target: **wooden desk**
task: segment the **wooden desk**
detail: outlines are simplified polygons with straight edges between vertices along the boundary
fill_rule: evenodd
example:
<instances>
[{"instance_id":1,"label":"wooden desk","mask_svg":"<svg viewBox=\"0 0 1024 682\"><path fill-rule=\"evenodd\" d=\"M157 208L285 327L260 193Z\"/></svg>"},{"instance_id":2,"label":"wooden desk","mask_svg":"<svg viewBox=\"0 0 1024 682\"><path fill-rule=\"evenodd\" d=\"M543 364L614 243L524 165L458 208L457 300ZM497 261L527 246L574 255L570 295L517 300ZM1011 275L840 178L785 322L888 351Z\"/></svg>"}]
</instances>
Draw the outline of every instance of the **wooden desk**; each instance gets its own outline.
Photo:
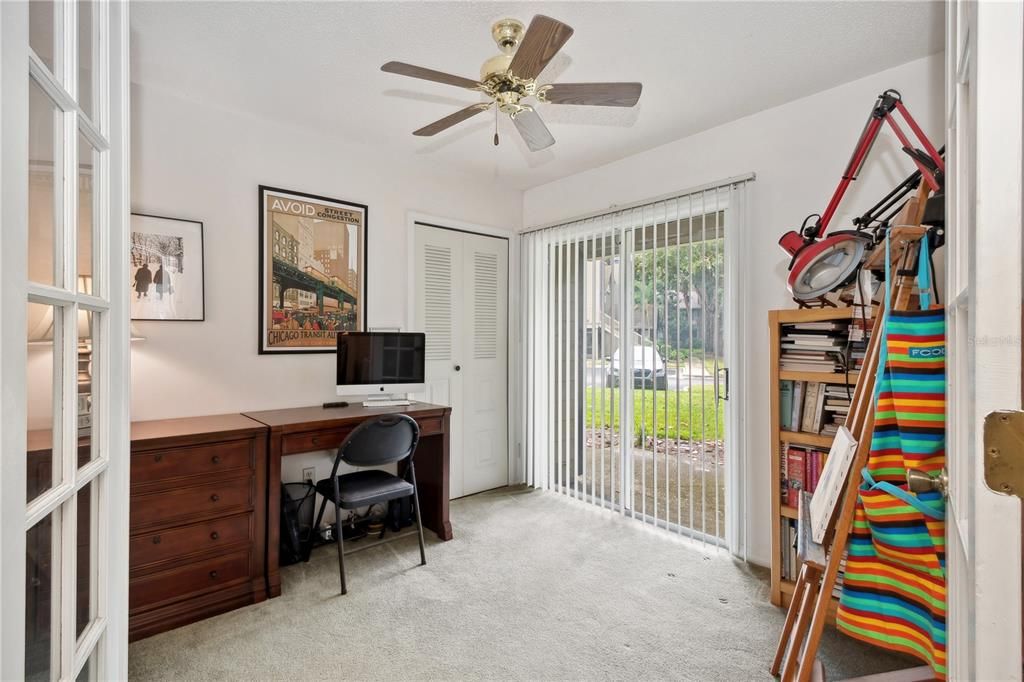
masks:
<instances>
[{"instance_id":1,"label":"wooden desk","mask_svg":"<svg viewBox=\"0 0 1024 682\"><path fill-rule=\"evenodd\" d=\"M403 413L415 419L420 427L420 438L415 455L417 480L423 524L445 541L453 538L449 515L449 423L451 408L415 402L411 406L386 408L365 408L358 404L343 408L308 407L243 413L247 417L270 427L268 444L266 570L268 596L280 596L281 586L278 560L281 482L281 457L313 451L336 449L353 428L367 419L380 415Z\"/></svg>"}]
</instances>

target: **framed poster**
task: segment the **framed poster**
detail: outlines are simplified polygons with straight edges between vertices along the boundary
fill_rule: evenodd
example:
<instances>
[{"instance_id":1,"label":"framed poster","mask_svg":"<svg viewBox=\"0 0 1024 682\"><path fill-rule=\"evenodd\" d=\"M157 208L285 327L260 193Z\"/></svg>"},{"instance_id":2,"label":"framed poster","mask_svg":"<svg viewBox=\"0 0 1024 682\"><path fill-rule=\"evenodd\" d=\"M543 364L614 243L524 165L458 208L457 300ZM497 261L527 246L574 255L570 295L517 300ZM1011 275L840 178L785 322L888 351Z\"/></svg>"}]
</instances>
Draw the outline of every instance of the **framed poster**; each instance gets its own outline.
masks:
<instances>
[{"instance_id":1,"label":"framed poster","mask_svg":"<svg viewBox=\"0 0 1024 682\"><path fill-rule=\"evenodd\" d=\"M146 320L203 321L205 316L204 295L204 262L203 223L194 221L136 213L132 213L129 264L129 276L132 288L131 307L131 320Z\"/></svg>"},{"instance_id":2,"label":"framed poster","mask_svg":"<svg viewBox=\"0 0 1024 682\"><path fill-rule=\"evenodd\" d=\"M337 331L364 331L366 322L366 234L368 209L365 205L260 185L259 190L260 214L259 353L264 354L293 353L335 353Z\"/></svg>"}]
</instances>

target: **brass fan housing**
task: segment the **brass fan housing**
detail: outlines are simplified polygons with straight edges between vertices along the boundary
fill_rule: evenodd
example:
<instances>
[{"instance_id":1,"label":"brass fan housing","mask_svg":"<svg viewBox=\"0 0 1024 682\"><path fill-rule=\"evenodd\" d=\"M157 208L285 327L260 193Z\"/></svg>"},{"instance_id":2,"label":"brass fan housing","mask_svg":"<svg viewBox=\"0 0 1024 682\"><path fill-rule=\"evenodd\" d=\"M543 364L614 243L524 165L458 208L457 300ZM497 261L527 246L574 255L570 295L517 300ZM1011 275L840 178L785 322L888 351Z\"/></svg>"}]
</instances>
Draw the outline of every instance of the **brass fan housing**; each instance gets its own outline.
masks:
<instances>
[{"instance_id":1,"label":"brass fan housing","mask_svg":"<svg viewBox=\"0 0 1024 682\"><path fill-rule=\"evenodd\" d=\"M481 89L503 113L513 116L528 107L519 103L523 98L534 96L537 91L536 81L517 78L508 71L516 51L525 32L525 25L516 19L505 18L492 25L492 36L502 53L485 61L480 70Z\"/></svg>"},{"instance_id":2,"label":"brass fan housing","mask_svg":"<svg viewBox=\"0 0 1024 682\"><path fill-rule=\"evenodd\" d=\"M509 18L498 20L492 27L492 36L502 53L510 56L514 53L520 42L525 32L525 27L523 23L515 19Z\"/></svg>"}]
</instances>

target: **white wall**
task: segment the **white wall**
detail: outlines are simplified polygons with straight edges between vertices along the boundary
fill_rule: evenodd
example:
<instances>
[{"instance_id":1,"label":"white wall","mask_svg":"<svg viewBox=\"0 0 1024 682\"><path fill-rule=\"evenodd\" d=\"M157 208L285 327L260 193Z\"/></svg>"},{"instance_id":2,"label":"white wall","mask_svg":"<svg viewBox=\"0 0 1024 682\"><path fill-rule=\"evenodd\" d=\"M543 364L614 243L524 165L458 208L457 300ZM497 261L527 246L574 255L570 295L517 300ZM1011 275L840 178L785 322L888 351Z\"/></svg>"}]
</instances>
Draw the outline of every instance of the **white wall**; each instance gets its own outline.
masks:
<instances>
[{"instance_id":1,"label":"white wall","mask_svg":"<svg viewBox=\"0 0 1024 682\"><path fill-rule=\"evenodd\" d=\"M368 325L407 327L407 215L409 211L510 230L521 226L522 192L494 185L491 180L443 171L424 159L395 158L360 143L336 139L187 100L165 91L136 86L132 94L132 211L196 220L204 222L206 322L134 322L146 340L132 344L132 419L141 420L318 404L334 398L334 354L258 356L258 185L263 184L368 204Z\"/></svg>"},{"instance_id":2,"label":"white wall","mask_svg":"<svg viewBox=\"0 0 1024 682\"><path fill-rule=\"evenodd\" d=\"M767 310L794 306L785 291L788 260L775 243L784 231L798 227L807 214L822 212L844 169L876 96L888 87L900 90L908 107L928 135L939 144L943 140L944 95L942 55L931 56L718 127L597 168L525 191L523 212L524 226L536 226L754 171L757 175L752 192L749 233L742 238L742 261L746 266L742 297L744 333L740 341L747 371L738 384L749 403L748 420L740 437L741 456L746 458L749 534L748 557L758 564L770 562L770 489L779 484L770 468ZM850 218L865 211L914 169L887 128L874 148L859 180L852 187L832 224L834 230L850 225Z\"/></svg>"},{"instance_id":3,"label":"white wall","mask_svg":"<svg viewBox=\"0 0 1024 682\"><path fill-rule=\"evenodd\" d=\"M397 158L360 143L335 139L182 98L168 92L136 85L132 94L132 211L196 220L204 222L205 262L205 322L133 322L146 340L132 344L132 420L143 420L311 405L334 399L334 354L268 356L258 354L258 185L262 184L368 204L368 325L408 328L407 213L413 212L511 231L521 226L522 192L494 185L489 179L448 172L422 159ZM330 453L320 452L285 458L282 463L282 481L301 481L303 467L315 466L318 479L330 474Z\"/></svg>"}]
</instances>

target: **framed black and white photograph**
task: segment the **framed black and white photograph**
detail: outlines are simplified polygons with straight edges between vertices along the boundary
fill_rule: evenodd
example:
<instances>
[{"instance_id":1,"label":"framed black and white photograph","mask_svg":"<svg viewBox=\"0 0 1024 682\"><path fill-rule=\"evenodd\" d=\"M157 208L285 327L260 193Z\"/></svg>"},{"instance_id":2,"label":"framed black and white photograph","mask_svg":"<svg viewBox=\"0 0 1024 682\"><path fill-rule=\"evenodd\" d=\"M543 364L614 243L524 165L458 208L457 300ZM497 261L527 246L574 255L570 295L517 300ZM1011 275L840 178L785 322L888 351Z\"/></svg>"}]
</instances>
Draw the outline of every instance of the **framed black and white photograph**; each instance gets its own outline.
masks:
<instances>
[{"instance_id":1,"label":"framed black and white photograph","mask_svg":"<svg viewBox=\"0 0 1024 682\"><path fill-rule=\"evenodd\" d=\"M203 321L205 316L204 288L203 222L133 213L131 217L130 281L132 290L131 319L138 320Z\"/></svg>"},{"instance_id":2,"label":"framed black and white photograph","mask_svg":"<svg viewBox=\"0 0 1024 682\"><path fill-rule=\"evenodd\" d=\"M368 209L366 205L300 192L260 186L260 289L259 312L260 337L259 354L302 353L336 353L336 333L347 331L364 331L366 323L366 234Z\"/></svg>"}]
</instances>

